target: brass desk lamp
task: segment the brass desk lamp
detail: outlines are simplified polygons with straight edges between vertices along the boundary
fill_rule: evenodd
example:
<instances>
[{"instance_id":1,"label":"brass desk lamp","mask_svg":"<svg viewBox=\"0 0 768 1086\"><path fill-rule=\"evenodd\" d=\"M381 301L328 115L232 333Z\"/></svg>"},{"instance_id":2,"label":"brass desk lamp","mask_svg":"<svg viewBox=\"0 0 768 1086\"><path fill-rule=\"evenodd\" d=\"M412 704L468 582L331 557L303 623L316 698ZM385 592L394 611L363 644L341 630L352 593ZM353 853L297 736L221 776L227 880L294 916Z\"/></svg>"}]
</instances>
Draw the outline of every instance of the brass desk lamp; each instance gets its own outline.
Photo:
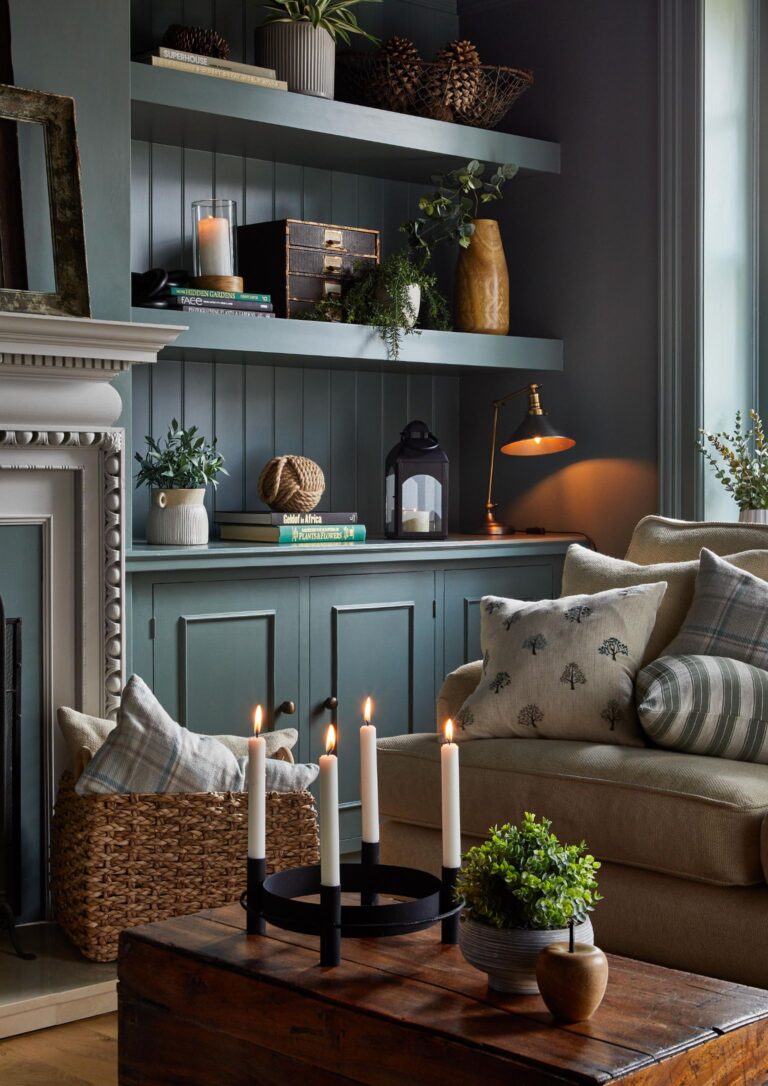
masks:
<instances>
[{"instance_id":1,"label":"brass desk lamp","mask_svg":"<svg viewBox=\"0 0 768 1086\"><path fill-rule=\"evenodd\" d=\"M493 501L492 492L497 436L497 427L500 408L516 397L527 393L529 401L527 414L521 424L499 450L502 454L512 456L535 456L561 452L573 447L575 442L552 424L541 406L540 384L531 383L493 402L493 418L487 498L481 532L490 535L502 535L515 533L515 529L496 520L494 510L498 504Z\"/></svg>"}]
</instances>

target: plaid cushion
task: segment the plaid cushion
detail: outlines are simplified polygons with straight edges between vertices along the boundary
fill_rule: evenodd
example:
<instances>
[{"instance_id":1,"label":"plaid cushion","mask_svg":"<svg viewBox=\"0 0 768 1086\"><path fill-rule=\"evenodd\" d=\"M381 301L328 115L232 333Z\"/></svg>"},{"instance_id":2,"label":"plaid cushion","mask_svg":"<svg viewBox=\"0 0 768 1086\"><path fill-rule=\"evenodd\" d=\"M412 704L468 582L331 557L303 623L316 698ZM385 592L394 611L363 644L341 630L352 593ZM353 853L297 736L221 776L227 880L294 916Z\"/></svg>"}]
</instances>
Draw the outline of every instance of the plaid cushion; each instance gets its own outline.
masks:
<instances>
[{"instance_id":1,"label":"plaid cushion","mask_svg":"<svg viewBox=\"0 0 768 1086\"><path fill-rule=\"evenodd\" d=\"M726 657L768 670L768 583L753 574L737 568L708 550L702 549L693 602L677 635L664 651L664 656L705 655Z\"/></svg>"},{"instance_id":2,"label":"plaid cushion","mask_svg":"<svg viewBox=\"0 0 768 1086\"><path fill-rule=\"evenodd\" d=\"M737 660L713 656L663 656L642 670L637 679L637 708L641 724L647 735L660 746L689 753L768 764L768 672Z\"/></svg>"},{"instance_id":3,"label":"plaid cushion","mask_svg":"<svg viewBox=\"0 0 768 1086\"><path fill-rule=\"evenodd\" d=\"M209 792L216 791L242 791L244 786L243 766L228 749L214 739L198 735L183 728L168 715L142 679L135 675L129 679L123 693L117 725L83 771L75 787L79 794L97 793L102 794Z\"/></svg>"}]
</instances>

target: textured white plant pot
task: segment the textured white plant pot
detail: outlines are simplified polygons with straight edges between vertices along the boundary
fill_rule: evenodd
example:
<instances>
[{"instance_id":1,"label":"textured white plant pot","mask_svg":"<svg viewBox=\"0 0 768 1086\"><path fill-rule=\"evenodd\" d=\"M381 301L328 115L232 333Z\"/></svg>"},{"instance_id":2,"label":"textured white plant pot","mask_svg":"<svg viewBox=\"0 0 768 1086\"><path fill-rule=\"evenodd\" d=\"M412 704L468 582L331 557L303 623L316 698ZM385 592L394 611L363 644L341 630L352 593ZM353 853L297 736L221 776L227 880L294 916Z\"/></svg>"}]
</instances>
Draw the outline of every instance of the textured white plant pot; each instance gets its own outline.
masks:
<instances>
[{"instance_id":1,"label":"textured white plant pot","mask_svg":"<svg viewBox=\"0 0 768 1086\"><path fill-rule=\"evenodd\" d=\"M204 505L205 488L154 490L151 493L151 503L147 524L147 541L152 544L186 546L206 545L209 539L209 528L208 515Z\"/></svg>"},{"instance_id":2,"label":"textured white plant pot","mask_svg":"<svg viewBox=\"0 0 768 1086\"><path fill-rule=\"evenodd\" d=\"M768 509L741 509L739 515L739 522L744 523L768 524Z\"/></svg>"},{"instance_id":3,"label":"textured white plant pot","mask_svg":"<svg viewBox=\"0 0 768 1086\"><path fill-rule=\"evenodd\" d=\"M469 919L462 919L459 931L459 944L464 957L471 965L488 974L488 987L497 991L519 994L535 994L539 991L536 977L536 960L541 948L556 943L568 942L568 929L534 930L521 928L497 929ZM574 927L575 942L591 945L595 942L591 923L588 917L583 923Z\"/></svg>"},{"instance_id":4,"label":"textured white plant pot","mask_svg":"<svg viewBox=\"0 0 768 1086\"><path fill-rule=\"evenodd\" d=\"M402 323L408 329L413 328L418 319L421 303L421 286L416 283L411 283L406 288L407 304L403 304ZM391 301L391 294L380 284L376 291L376 300L382 303Z\"/></svg>"},{"instance_id":5,"label":"textured white plant pot","mask_svg":"<svg viewBox=\"0 0 768 1086\"><path fill-rule=\"evenodd\" d=\"M330 99L334 98L335 52L335 42L324 28L312 26L308 21L269 23L257 29L256 34L257 64L276 70L278 79L287 81L289 91Z\"/></svg>"}]
</instances>

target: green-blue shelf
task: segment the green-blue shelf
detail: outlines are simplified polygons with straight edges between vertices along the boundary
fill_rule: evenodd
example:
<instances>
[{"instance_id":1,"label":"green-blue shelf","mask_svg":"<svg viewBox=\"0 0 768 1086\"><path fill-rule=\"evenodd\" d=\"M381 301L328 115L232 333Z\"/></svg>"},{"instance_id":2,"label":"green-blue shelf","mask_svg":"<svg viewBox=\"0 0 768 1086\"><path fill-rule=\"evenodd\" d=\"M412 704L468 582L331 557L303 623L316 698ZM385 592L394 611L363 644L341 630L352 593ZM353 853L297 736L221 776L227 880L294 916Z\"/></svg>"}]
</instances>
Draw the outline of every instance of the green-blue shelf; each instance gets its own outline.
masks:
<instances>
[{"instance_id":1,"label":"green-blue shelf","mask_svg":"<svg viewBox=\"0 0 768 1086\"><path fill-rule=\"evenodd\" d=\"M256 319L134 307L131 318L136 322L179 325L187 326L172 346L162 352L163 358L303 366L316 365L334 369L387 370L398 372L464 372L480 370L515 369L558 371L563 369L563 345L559 340L432 331L428 330L403 337L399 362L388 361L385 347L377 331L369 327L302 320Z\"/></svg>"},{"instance_id":2,"label":"green-blue shelf","mask_svg":"<svg viewBox=\"0 0 768 1086\"><path fill-rule=\"evenodd\" d=\"M556 143L428 119L304 95L289 93L136 63L131 63L132 137L136 139L177 146L393 179L427 183L431 174L475 158L487 163L516 163L523 172L560 173L560 146Z\"/></svg>"}]
</instances>

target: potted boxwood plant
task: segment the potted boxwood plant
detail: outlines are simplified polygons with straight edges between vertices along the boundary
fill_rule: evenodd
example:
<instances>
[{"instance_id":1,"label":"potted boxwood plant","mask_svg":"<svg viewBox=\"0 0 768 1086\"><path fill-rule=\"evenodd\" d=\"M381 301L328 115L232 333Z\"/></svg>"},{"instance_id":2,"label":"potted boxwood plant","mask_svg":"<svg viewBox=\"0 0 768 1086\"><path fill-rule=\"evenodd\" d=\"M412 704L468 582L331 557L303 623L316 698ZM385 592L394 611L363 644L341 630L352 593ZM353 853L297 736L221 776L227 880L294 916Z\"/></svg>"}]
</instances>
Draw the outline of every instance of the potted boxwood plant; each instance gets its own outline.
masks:
<instances>
[{"instance_id":1,"label":"potted boxwood plant","mask_svg":"<svg viewBox=\"0 0 768 1086\"><path fill-rule=\"evenodd\" d=\"M209 483L216 488L218 474L227 475L223 457L216 452L216 440L209 444L203 436L198 435L198 428L183 429L174 418L162 445L150 436L146 436L147 452L142 456L138 451L134 456L140 465L137 477L137 484L151 487L151 503L147 525L147 542L154 544L181 545L203 545L208 542L209 534L208 516L204 505L205 489Z\"/></svg>"},{"instance_id":2,"label":"potted boxwood plant","mask_svg":"<svg viewBox=\"0 0 768 1086\"><path fill-rule=\"evenodd\" d=\"M733 497L739 508L739 522L768 524L768 447L761 417L756 411L751 409L748 414L753 424L753 429L744 430L741 411L736 413L734 433L711 433L703 429L699 430L703 439L697 444L707 462L715 469L715 477ZM708 442L715 451L716 457L707 447Z\"/></svg>"},{"instance_id":3,"label":"potted boxwood plant","mask_svg":"<svg viewBox=\"0 0 768 1086\"><path fill-rule=\"evenodd\" d=\"M359 26L352 8L358 3L367 2L379 3L383 0L272 0L264 23L256 32L256 51L259 64L276 70L278 78L288 81L288 91L334 99L335 49L337 38L349 46L352 35L358 35L375 44L379 44L379 40Z\"/></svg>"},{"instance_id":4,"label":"potted boxwood plant","mask_svg":"<svg viewBox=\"0 0 768 1086\"><path fill-rule=\"evenodd\" d=\"M600 865L586 850L586 844L564 845L550 832L551 822L527 812L520 826L508 824L491 829L489 839L469 850L457 882L457 895L464 899L460 937L460 949L469 963L488 974L490 988L504 992L537 993L536 960L540 950L549 944L567 942L571 920L576 943L593 944L593 931L588 915L598 900L596 873Z\"/></svg>"},{"instance_id":5,"label":"potted boxwood plant","mask_svg":"<svg viewBox=\"0 0 768 1086\"><path fill-rule=\"evenodd\" d=\"M457 331L504 335L509 332L509 277L498 221L479 217L481 205L502 199L502 185L516 175L518 167L510 164L498 165L489 179L484 179L485 165L473 159L465 166L431 178L437 189L419 200L419 209L425 214L402 224L412 246L430 256L435 246L442 241L457 243L459 248L456 276L454 325Z\"/></svg>"}]
</instances>

